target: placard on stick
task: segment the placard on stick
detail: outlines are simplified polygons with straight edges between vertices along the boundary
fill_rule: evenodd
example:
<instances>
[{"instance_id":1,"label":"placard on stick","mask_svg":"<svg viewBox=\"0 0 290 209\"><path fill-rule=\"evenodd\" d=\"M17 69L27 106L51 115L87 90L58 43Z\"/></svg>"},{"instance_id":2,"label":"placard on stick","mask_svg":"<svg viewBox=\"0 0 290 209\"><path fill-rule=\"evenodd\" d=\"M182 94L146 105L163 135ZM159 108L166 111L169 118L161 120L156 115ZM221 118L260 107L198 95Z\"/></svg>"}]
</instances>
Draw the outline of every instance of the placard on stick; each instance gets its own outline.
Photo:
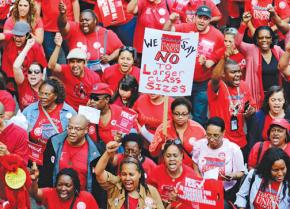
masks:
<instances>
[{"instance_id":1,"label":"placard on stick","mask_svg":"<svg viewBox=\"0 0 290 209\"><path fill-rule=\"evenodd\" d=\"M193 78L197 51L198 37L198 33L185 33L171 32L147 28L146 27L144 37L141 67L140 75L139 92L163 95L168 96L186 96L191 95ZM168 104L165 97L163 120L163 133L166 132L167 122Z\"/></svg>"}]
</instances>

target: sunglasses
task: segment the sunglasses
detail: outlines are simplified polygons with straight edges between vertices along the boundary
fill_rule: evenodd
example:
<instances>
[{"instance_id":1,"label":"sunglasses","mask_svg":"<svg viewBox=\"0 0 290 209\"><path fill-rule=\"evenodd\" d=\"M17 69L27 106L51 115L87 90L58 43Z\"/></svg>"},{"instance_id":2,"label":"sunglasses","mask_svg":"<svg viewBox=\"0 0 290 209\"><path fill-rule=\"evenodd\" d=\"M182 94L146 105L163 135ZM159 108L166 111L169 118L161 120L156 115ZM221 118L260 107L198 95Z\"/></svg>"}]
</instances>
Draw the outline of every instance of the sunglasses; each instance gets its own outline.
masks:
<instances>
[{"instance_id":1,"label":"sunglasses","mask_svg":"<svg viewBox=\"0 0 290 209\"><path fill-rule=\"evenodd\" d=\"M36 71L28 70L28 74L32 74L32 73L36 74L36 75L41 73L41 71Z\"/></svg>"},{"instance_id":2,"label":"sunglasses","mask_svg":"<svg viewBox=\"0 0 290 209\"><path fill-rule=\"evenodd\" d=\"M103 100L105 97L106 99L106 96L100 97L100 96L95 94L91 94L89 98L92 100L96 101Z\"/></svg>"},{"instance_id":3,"label":"sunglasses","mask_svg":"<svg viewBox=\"0 0 290 209\"><path fill-rule=\"evenodd\" d=\"M224 31L224 34L229 34L236 35L238 31L237 30L236 28L230 27L228 29L227 27Z\"/></svg>"},{"instance_id":4,"label":"sunglasses","mask_svg":"<svg viewBox=\"0 0 290 209\"><path fill-rule=\"evenodd\" d=\"M168 140L165 142L165 146L166 145L168 146L173 144L176 145L181 145L182 143L183 142L179 139L176 139L172 140Z\"/></svg>"}]
</instances>

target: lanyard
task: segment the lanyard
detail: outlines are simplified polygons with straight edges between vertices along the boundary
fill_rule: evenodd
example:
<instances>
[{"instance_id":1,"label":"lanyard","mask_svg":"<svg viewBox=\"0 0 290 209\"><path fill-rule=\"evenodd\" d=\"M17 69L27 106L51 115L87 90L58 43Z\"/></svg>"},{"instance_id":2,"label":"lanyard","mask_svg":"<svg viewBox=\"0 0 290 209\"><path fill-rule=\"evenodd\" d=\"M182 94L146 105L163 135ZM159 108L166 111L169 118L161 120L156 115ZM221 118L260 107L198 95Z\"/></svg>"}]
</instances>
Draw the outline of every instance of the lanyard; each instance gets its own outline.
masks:
<instances>
[{"instance_id":1,"label":"lanyard","mask_svg":"<svg viewBox=\"0 0 290 209\"><path fill-rule=\"evenodd\" d=\"M282 184L281 182L277 193L273 199L272 195L270 197L271 201L271 209L276 209L276 206L279 206L279 198L282 187L283 182ZM272 194L272 191L271 184L269 184L269 190L271 194ZM275 200L277 196L278 200L278 202Z\"/></svg>"}]
</instances>

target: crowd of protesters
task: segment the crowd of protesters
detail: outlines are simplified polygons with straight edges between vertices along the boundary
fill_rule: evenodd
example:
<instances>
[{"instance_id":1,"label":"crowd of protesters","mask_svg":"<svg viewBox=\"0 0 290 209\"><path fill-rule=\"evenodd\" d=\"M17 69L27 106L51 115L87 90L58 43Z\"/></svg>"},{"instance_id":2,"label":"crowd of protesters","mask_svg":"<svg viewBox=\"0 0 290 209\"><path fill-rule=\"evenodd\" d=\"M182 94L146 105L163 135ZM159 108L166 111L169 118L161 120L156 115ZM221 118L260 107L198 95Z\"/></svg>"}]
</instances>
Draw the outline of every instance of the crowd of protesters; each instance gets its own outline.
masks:
<instances>
[{"instance_id":1,"label":"crowd of protesters","mask_svg":"<svg viewBox=\"0 0 290 209\"><path fill-rule=\"evenodd\" d=\"M188 201L186 180L207 181L210 174L222 183L221 190L222 204L224 209L290 209L290 0L116 0L112 1L86 0L0 0L0 209L60 209L110 208L115 209L182 209L202 208L196 200ZM166 31L189 33L194 32L199 34L197 51L191 95L184 97L166 97L162 95L140 93L138 89L140 77L143 43L145 27ZM120 23L107 23L102 10L105 3L121 7L123 18ZM115 127L122 111L131 111L136 115L129 133L124 133ZM80 113L80 106L91 109L91 116L99 111L99 122L95 125L88 116Z\"/></svg>"}]
</instances>

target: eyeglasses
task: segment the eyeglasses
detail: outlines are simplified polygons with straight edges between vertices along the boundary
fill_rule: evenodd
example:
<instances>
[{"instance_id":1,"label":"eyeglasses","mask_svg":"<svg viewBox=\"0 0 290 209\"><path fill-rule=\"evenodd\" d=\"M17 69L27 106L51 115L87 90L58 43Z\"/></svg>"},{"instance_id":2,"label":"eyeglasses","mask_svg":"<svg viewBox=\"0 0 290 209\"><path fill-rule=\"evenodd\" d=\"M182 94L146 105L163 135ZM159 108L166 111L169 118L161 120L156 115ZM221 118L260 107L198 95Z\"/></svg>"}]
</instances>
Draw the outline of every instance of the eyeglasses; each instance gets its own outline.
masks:
<instances>
[{"instance_id":1,"label":"eyeglasses","mask_svg":"<svg viewBox=\"0 0 290 209\"><path fill-rule=\"evenodd\" d=\"M41 71L36 71L38 70L32 71L34 70L28 70L28 74L32 74L32 73L36 74L36 75L41 73Z\"/></svg>"},{"instance_id":2,"label":"eyeglasses","mask_svg":"<svg viewBox=\"0 0 290 209\"><path fill-rule=\"evenodd\" d=\"M100 100L104 100L102 99L106 98L106 96L100 97L99 95L95 94L91 94L90 96L90 100L99 101Z\"/></svg>"},{"instance_id":3,"label":"eyeglasses","mask_svg":"<svg viewBox=\"0 0 290 209\"><path fill-rule=\"evenodd\" d=\"M227 28L224 30L224 34L229 34L236 35L237 33L237 29L232 27L228 27L230 28Z\"/></svg>"},{"instance_id":4,"label":"eyeglasses","mask_svg":"<svg viewBox=\"0 0 290 209\"><path fill-rule=\"evenodd\" d=\"M168 145L166 146L174 144L175 145L181 145L182 143L183 142L179 139L175 139L173 140L167 140L165 143L165 145Z\"/></svg>"},{"instance_id":5,"label":"eyeglasses","mask_svg":"<svg viewBox=\"0 0 290 209\"><path fill-rule=\"evenodd\" d=\"M70 131L74 130L78 132L83 130L86 128L77 127L69 126L66 128Z\"/></svg>"},{"instance_id":6,"label":"eyeglasses","mask_svg":"<svg viewBox=\"0 0 290 209\"><path fill-rule=\"evenodd\" d=\"M273 38L270 36L264 36L262 37L257 37L258 40L263 40L264 39L269 40Z\"/></svg>"},{"instance_id":7,"label":"eyeglasses","mask_svg":"<svg viewBox=\"0 0 290 209\"><path fill-rule=\"evenodd\" d=\"M207 133L206 136L208 139L215 139L216 140L220 138L221 134L211 134Z\"/></svg>"},{"instance_id":8,"label":"eyeglasses","mask_svg":"<svg viewBox=\"0 0 290 209\"><path fill-rule=\"evenodd\" d=\"M189 113L185 113L173 112L173 116L174 115L178 117L185 117L189 115Z\"/></svg>"}]
</instances>

